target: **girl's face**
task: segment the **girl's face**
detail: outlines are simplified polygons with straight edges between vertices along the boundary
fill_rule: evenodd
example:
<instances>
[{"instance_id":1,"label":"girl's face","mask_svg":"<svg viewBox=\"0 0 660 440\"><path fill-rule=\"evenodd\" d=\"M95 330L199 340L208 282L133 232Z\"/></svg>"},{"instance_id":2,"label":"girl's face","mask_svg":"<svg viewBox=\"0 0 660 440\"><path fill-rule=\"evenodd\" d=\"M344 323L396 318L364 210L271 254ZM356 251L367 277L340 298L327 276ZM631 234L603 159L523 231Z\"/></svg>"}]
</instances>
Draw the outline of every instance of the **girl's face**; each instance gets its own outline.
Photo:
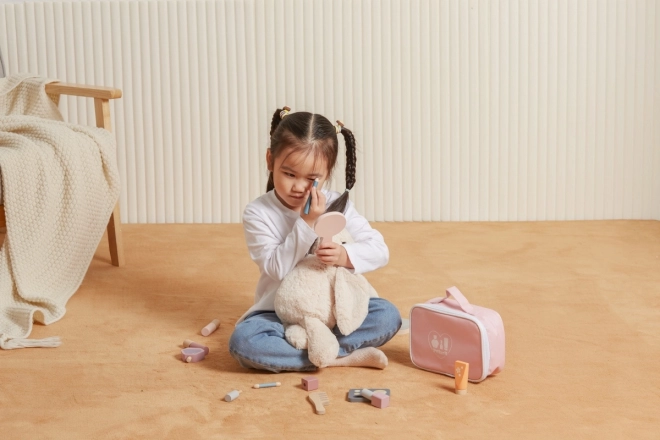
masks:
<instances>
[{"instance_id":1,"label":"girl's face","mask_svg":"<svg viewBox=\"0 0 660 440\"><path fill-rule=\"evenodd\" d=\"M273 182L276 195L281 202L290 209L299 212L305 204L307 200L305 196L306 191L311 188L315 179L319 181L317 188L320 190L327 179L327 164L325 158L317 158L312 154L307 154L300 152L291 152L289 148L282 151L273 164L270 149L268 149L266 158L269 170L273 173Z\"/></svg>"}]
</instances>

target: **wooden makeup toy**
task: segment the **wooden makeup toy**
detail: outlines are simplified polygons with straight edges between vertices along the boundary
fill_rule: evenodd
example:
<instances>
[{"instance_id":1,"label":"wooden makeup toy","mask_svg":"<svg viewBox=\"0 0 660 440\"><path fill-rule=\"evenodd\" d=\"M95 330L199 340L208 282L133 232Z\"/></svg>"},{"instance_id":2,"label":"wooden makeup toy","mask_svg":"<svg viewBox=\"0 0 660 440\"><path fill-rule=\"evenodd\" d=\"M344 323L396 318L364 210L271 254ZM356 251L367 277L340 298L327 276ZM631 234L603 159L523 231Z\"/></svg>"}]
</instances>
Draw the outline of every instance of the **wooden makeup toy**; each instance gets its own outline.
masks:
<instances>
[{"instance_id":1,"label":"wooden makeup toy","mask_svg":"<svg viewBox=\"0 0 660 440\"><path fill-rule=\"evenodd\" d=\"M308 394L307 398L314 404L316 414L322 415L325 414L325 406L330 404L329 398L325 392L314 392Z\"/></svg>"},{"instance_id":2,"label":"wooden makeup toy","mask_svg":"<svg viewBox=\"0 0 660 440\"><path fill-rule=\"evenodd\" d=\"M281 382L274 382L270 383L265 383L257 384L253 385L253 388L256 389L264 388L277 387L281 386Z\"/></svg>"},{"instance_id":3,"label":"wooden makeup toy","mask_svg":"<svg viewBox=\"0 0 660 440\"><path fill-rule=\"evenodd\" d=\"M303 389L308 391L312 391L318 389L319 387L319 379L313 376L309 376L301 379L301 384Z\"/></svg>"},{"instance_id":4,"label":"wooden makeup toy","mask_svg":"<svg viewBox=\"0 0 660 440\"><path fill-rule=\"evenodd\" d=\"M200 348L204 350L206 356L209 352L209 348L203 345L188 339L187 339L183 341L183 346L186 348L190 347L193 348Z\"/></svg>"},{"instance_id":5,"label":"wooden makeup toy","mask_svg":"<svg viewBox=\"0 0 660 440\"><path fill-rule=\"evenodd\" d=\"M312 199L312 195L310 194L304 208L304 214L309 214L309 212L311 204ZM319 180L315 179L313 184L313 188L315 188L317 187L319 182L317 181Z\"/></svg>"},{"instance_id":6,"label":"wooden makeup toy","mask_svg":"<svg viewBox=\"0 0 660 440\"><path fill-rule=\"evenodd\" d=\"M469 363L457 360L455 363L455 393L461 395L467 394L467 389L469 370Z\"/></svg>"},{"instance_id":7,"label":"wooden makeup toy","mask_svg":"<svg viewBox=\"0 0 660 440\"><path fill-rule=\"evenodd\" d=\"M206 354L203 348L197 348L189 347L181 350L181 357L183 361L189 363L194 362L198 362L204 359Z\"/></svg>"},{"instance_id":8,"label":"wooden makeup toy","mask_svg":"<svg viewBox=\"0 0 660 440\"><path fill-rule=\"evenodd\" d=\"M341 232L346 227L346 217L340 212L329 212L319 216L319 217L314 224L314 230L319 237L319 243L321 244L331 242L333 237Z\"/></svg>"},{"instance_id":9,"label":"wooden makeup toy","mask_svg":"<svg viewBox=\"0 0 660 440\"><path fill-rule=\"evenodd\" d=\"M347 400L350 402L369 402L370 400L362 396L360 387L355 389L349 389L347 396ZM390 389L386 388L382 388L378 389L375 388L371 389L367 389L373 393L378 393L385 394L389 396L391 395Z\"/></svg>"},{"instance_id":10,"label":"wooden makeup toy","mask_svg":"<svg viewBox=\"0 0 660 440\"><path fill-rule=\"evenodd\" d=\"M390 395L386 394L379 391L375 392L368 389L363 389L359 392L361 396L367 399L371 402L372 406L382 409L389 406Z\"/></svg>"},{"instance_id":11,"label":"wooden makeup toy","mask_svg":"<svg viewBox=\"0 0 660 440\"><path fill-rule=\"evenodd\" d=\"M214 319L213 321L206 326L201 330L201 334L204 336L208 336L216 330L220 324L220 320L218 319Z\"/></svg>"},{"instance_id":12,"label":"wooden makeup toy","mask_svg":"<svg viewBox=\"0 0 660 440\"><path fill-rule=\"evenodd\" d=\"M242 391L238 390L234 390L225 395L224 399L226 402L230 402L236 399Z\"/></svg>"}]
</instances>

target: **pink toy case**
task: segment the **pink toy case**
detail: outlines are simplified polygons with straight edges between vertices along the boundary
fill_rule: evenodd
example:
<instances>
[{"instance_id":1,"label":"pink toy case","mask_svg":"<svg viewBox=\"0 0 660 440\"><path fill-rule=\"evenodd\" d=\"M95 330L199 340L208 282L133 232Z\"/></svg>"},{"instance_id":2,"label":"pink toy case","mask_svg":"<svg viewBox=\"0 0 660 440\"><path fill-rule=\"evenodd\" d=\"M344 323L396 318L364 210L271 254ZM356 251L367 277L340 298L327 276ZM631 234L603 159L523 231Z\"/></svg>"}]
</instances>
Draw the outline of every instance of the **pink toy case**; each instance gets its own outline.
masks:
<instances>
[{"instance_id":1,"label":"pink toy case","mask_svg":"<svg viewBox=\"0 0 660 440\"><path fill-rule=\"evenodd\" d=\"M412 362L421 369L454 377L454 364L457 359L470 364L468 380L472 382L479 382L491 375L495 375L503 369L505 361L505 338L503 322L499 314L494 310L470 304L457 287L450 287L446 292L446 297L438 297L413 306L410 311L410 354Z\"/></svg>"}]
</instances>

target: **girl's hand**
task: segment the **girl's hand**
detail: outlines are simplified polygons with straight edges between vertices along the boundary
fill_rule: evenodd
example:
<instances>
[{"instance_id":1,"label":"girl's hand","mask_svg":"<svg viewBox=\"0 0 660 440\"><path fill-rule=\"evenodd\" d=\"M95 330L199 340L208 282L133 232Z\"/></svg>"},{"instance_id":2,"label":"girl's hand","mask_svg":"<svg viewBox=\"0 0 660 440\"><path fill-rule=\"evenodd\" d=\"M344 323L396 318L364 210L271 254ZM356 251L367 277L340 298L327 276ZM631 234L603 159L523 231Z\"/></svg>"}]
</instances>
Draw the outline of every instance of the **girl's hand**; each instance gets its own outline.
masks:
<instances>
[{"instance_id":1,"label":"girl's hand","mask_svg":"<svg viewBox=\"0 0 660 440\"><path fill-rule=\"evenodd\" d=\"M321 261L327 265L334 265L353 269L353 266L343 246L333 242L325 242L327 243L320 244L316 251L316 255Z\"/></svg>"},{"instance_id":2,"label":"girl's hand","mask_svg":"<svg viewBox=\"0 0 660 440\"><path fill-rule=\"evenodd\" d=\"M310 206L309 213L307 214L304 213L304 204L301 209L300 214L303 219L309 226L313 228L315 222L319 216L325 213L326 207L326 198L322 191L317 187L312 187L305 193L305 202L311 193L312 198Z\"/></svg>"}]
</instances>

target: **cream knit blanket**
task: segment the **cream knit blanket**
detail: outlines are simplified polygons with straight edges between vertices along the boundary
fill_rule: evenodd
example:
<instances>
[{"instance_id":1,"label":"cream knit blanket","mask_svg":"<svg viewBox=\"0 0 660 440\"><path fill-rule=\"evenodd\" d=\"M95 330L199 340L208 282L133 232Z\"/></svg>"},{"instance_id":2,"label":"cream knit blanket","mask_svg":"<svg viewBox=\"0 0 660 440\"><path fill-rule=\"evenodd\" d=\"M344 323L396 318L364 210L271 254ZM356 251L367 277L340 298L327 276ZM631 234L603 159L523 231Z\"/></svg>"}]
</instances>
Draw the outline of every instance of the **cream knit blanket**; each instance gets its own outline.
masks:
<instances>
[{"instance_id":1,"label":"cream knit blanket","mask_svg":"<svg viewBox=\"0 0 660 440\"><path fill-rule=\"evenodd\" d=\"M34 346L58 346L59 338L48 338L40 340L26 339L31 332L33 321L48 325L64 317L66 303L79 287L100 241L120 192L119 176L116 162L114 137L107 130L64 123L57 107L45 92L45 86L50 80L23 75L0 79L0 163L7 227L6 237L0 251L0 348L7 349Z\"/></svg>"}]
</instances>

